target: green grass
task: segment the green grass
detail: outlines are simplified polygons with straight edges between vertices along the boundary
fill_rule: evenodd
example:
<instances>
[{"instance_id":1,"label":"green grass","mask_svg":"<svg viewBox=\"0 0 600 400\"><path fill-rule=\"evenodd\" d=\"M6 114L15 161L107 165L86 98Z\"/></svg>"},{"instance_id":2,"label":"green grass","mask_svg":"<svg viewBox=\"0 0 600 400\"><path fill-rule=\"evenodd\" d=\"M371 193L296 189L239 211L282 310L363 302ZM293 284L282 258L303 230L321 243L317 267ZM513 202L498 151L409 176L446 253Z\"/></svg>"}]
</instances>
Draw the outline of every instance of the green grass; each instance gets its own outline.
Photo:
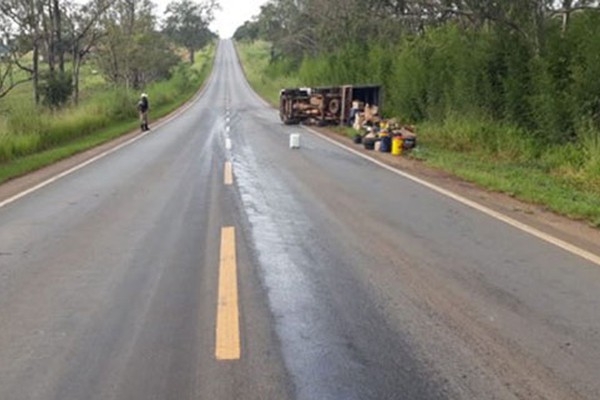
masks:
<instances>
[{"instance_id":1,"label":"green grass","mask_svg":"<svg viewBox=\"0 0 600 400\"><path fill-rule=\"evenodd\" d=\"M528 139L524 132L509 126L492 125L484 121L464 117L450 119L443 123L425 123L418 126L420 149L413 155L429 165L451 172L457 176L491 190L504 193L524 201L544 206L549 210L572 218L584 220L596 227L600 227L600 175L591 163L594 159L586 156L585 146L573 144L549 146L541 146L532 139Z\"/></svg>"},{"instance_id":2,"label":"green grass","mask_svg":"<svg viewBox=\"0 0 600 400\"><path fill-rule=\"evenodd\" d=\"M422 161L427 165L447 171L459 177L493 191L502 192L524 201L544 206L549 210L572 218L586 221L595 227L600 227L600 133L584 126L580 130L581 142L562 145L542 145L521 129L491 121L481 117L460 114L452 115L442 123L428 122L417 126L419 147L410 155ZM236 43L248 79L255 90L274 105L278 105L278 93L281 88L304 86L295 76L273 74L273 67L269 64L270 48L268 43L259 41L254 43ZM336 133L352 137L352 130L335 128Z\"/></svg>"},{"instance_id":3,"label":"green grass","mask_svg":"<svg viewBox=\"0 0 600 400\"><path fill-rule=\"evenodd\" d=\"M236 46L247 78L256 92L274 106L278 108L279 102L279 93L282 88L301 86L298 77L291 75L284 75L276 74L269 70L270 46L269 42L257 41L253 43L243 42L236 42Z\"/></svg>"},{"instance_id":4,"label":"green grass","mask_svg":"<svg viewBox=\"0 0 600 400\"><path fill-rule=\"evenodd\" d=\"M488 155L473 153L462 153L430 145L427 141L420 138L420 146L413 156L424 161L429 165L452 173L457 176L491 190L503 193L524 201L544 206L549 210L575 219L579 219L587 221L594 226L600 227L600 197L597 189L592 186L587 186L578 180L551 173L543 164L511 162L507 160L495 160Z\"/></svg>"},{"instance_id":5,"label":"green grass","mask_svg":"<svg viewBox=\"0 0 600 400\"><path fill-rule=\"evenodd\" d=\"M333 126L328 129L330 129L342 136L345 136L352 139L356 136L358 132L354 129L352 127L340 126Z\"/></svg>"},{"instance_id":6,"label":"green grass","mask_svg":"<svg viewBox=\"0 0 600 400\"><path fill-rule=\"evenodd\" d=\"M4 164L0 169L0 183L9 179L35 170L51 164L57 161L94 147L120 136L125 132L129 132L138 126L138 121L128 121L126 122L121 122L101 131L99 131L92 135L86 136L71 142L65 145L27 156L19 158L9 163Z\"/></svg>"},{"instance_id":7,"label":"green grass","mask_svg":"<svg viewBox=\"0 0 600 400\"><path fill-rule=\"evenodd\" d=\"M90 73L84 74L88 79L81 85L85 88L80 106L72 107L54 113L34 107L30 99L24 97L22 89L8 96L5 106L4 117L0 117L0 183L4 181L42 167L115 138L136 128L138 124L135 106L138 94L120 89L108 88L97 74L91 74L91 66ZM170 80L151 84L144 90L148 92L151 102L151 120L159 118L172 112L193 96L210 73L215 49L211 47L199 53L195 65L190 68L182 66L177 68Z\"/></svg>"}]
</instances>

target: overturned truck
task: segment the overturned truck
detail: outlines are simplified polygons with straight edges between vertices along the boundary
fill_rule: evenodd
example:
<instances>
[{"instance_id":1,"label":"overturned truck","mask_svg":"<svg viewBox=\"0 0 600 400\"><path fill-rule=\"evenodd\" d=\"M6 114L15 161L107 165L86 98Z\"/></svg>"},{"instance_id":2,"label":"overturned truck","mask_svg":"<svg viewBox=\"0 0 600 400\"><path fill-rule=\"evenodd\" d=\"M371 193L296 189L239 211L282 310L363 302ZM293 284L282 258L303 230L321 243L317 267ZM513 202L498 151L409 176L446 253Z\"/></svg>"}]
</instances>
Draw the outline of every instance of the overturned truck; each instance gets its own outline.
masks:
<instances>
[{"instance_id":1,"label":"overturned truck","mask_svg":"<svg viewBox=\"0 0 600 400\"><path fill-rule=\"evenodd\" d=\"M345 85L341 86L310 88L294 88L282 89L280 93L280 117L283 123L292 125L300 123L322 125L350 125L355 113L366 105L381 107L381 94L380 86L370 85L362 86Z\"/></svg>"}]
</instances>

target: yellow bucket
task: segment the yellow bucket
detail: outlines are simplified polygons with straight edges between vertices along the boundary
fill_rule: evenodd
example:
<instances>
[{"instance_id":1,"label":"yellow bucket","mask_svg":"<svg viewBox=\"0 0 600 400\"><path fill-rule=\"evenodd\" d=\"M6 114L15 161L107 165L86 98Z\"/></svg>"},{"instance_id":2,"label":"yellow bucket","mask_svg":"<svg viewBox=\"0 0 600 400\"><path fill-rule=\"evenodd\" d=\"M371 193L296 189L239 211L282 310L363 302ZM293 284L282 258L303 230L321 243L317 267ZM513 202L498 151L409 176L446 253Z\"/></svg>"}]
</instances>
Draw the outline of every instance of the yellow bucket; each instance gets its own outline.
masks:
<instances>
[{"instance_id":1,"label":"yellow bucket","mask_svg":"<svg viewBox=\"0 0 600 400\"><path fill-rule=\"evenodd\" d=\"M401 136L394 136L392 140L392 152L391 150L392 155L396 156L400 156L402 154L403 144L403 140Z\"/></svg>"}]
</instances>

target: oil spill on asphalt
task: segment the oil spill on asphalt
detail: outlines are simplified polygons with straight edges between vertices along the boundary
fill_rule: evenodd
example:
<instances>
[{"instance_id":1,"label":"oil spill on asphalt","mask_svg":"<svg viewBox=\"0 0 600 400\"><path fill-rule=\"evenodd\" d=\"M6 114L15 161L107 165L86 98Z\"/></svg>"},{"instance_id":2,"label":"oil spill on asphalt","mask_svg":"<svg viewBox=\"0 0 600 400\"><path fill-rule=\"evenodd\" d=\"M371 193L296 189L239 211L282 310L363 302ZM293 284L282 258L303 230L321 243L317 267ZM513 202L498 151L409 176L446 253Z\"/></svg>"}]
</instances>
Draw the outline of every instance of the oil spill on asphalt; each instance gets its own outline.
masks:
<instances>
[{"instance_id":1,"label":"oil spill on asphalt","mask_svg":"<svg viewBox=\"0 0 600 400\"><path fill-rule=\"evenodd\" d=\"M328 323L329 319L335 317L321 299L316 287L305 272L314 261L304 257L298 245L310 232L310 222L298 210L294 200L281 183L269 175L267 168L258 168L252 154L246 149L243 160L234 160L238 186L244 208L251 226L253 238L258 255L263 283L267 289L269 302L277 324L276 329L281 342L286 366L294 381L297 397L301 399L342 399L347 400L371 398L368 385L361 379L365 368L348 349L347 343L340 339L340 332L333 332Z\"/></svg>"}]
</instances>

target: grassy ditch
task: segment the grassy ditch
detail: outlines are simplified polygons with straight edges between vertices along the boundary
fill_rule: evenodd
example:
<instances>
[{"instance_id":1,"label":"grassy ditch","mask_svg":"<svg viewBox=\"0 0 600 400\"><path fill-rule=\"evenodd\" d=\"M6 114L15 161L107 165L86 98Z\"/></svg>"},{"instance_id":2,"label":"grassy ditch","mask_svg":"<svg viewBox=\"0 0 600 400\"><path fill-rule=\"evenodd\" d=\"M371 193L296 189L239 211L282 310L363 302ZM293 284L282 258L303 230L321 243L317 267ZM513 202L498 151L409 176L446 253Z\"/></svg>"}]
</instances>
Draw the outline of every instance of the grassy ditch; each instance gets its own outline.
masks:
<instances>
[{"instance_id":1,"label":"grassy ditch","mask_svg":"<svg viewBox=\"0 0 600 400\"><path fill-rule=\"evenodd\" d=\"M600 227L600 133L583 125L577 129L582 141L557 145L540 144L522 129L478 116L463 114L451 115L440 122L430 121L418 124L419 146L411 155L430 166L448 171L461 178L491 190L501 192L528 202L541 205L554 212L589 222L592 226ZM277 104L278 92L282 87L303 86L297 73L289 73L281 69L281 63L269 63L270 49L269 43L258 41L253 43L237 43L238 52L250 83L259 94L273 104ZM307 65L303 65L301 72L306 75ZM337 132L341 134L348 134L344 131Z\"/></svg>"},{"instance_id":2,"label":"grassy ditch","mask_svg":"<svg viewBox=\"0 0 600 400\"><path fill-rule=\"evenodd\" d=\"M110 88L96 75L83 76L85 89L82 93L82 101L78 107L71 107L55 112L35 108L32 104L26 85L4 99L0 116L0 183L101 144L133 130L138 126L136 110L136 104L139 93L118 88ZM182 64L176 67L171 78L167 81L153 83L145 89L149 96L152 108L150 113L151 121L167 115L179 107L193 96L209 75L214 57L215 48L212 46L198 54L195 65L189 66Z\"/></svg>"}]
</instances>

